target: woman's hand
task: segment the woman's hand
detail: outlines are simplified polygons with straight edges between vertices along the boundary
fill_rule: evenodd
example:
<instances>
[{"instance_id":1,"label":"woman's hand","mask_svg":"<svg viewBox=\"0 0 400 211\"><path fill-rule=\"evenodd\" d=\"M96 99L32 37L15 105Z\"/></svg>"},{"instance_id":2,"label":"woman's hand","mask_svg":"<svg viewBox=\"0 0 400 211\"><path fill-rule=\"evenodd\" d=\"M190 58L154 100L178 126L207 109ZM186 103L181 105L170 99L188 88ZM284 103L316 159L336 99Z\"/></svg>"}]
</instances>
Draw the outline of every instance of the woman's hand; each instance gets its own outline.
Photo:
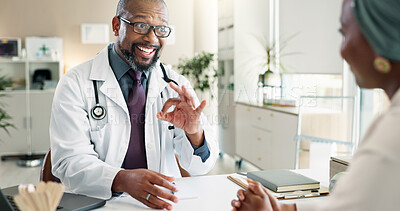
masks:
<instances>
[{"instance_id":1,"label":"woman's hand","mask_svg":"<svg viewBox=\"0 0 400 211\"><path fill-rule=\"evenodd\" d=\"M295 211L296 209L295 204L280 204L277 200L272 194L271 192L264 187L258 182L248 179L248 187L247 191L241 190L238 191L238 200L233 200L231 203L235 211L275 211L291 210Z\"/></svg>"}]
</instances>

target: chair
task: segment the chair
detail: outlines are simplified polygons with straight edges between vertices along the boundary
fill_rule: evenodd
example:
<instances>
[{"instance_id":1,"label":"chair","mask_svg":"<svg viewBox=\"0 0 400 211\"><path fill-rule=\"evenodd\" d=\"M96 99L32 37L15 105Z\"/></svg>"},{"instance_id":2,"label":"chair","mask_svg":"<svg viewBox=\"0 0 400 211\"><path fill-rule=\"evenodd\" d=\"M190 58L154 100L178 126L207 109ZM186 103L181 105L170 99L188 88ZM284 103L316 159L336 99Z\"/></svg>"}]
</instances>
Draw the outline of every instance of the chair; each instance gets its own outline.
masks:
<instances>
[{"instance_id":1,"label":"chair","mask_svg":"<svg viewBox=\"0 0 400 211\"><path fill-rule=\"evenodd\" d=\"M175 155L176 160L180 171L182 177L190 177L191 176L189 172L188 172L180 166L180 165L177 155Z\"/></svg>"},{"instance_id":2,"label":"chair","mask_svg":"<svg viewBox=\"0 0 400 211\"><path fill-rule=\"evenodd\" d=\"M51 181L60 183L60 180L52 174L51 167L52 169L51 160L51 150L49 150L46 154L44 158L40 174L40 181L48 182Z\"/></svg>"},{"instance_id":3,"label":"chair","mask_svg":"<svg viewBox=\"0 0 400 211\"><path fill-rule=\"evenodd\" d=\"M46 154L44 158L40 174L40 181L49 182L47 181L52 181L60 183L60 180L52 174L51 169L52 168L51 161L51 150L49 150ZM175 156L176 160L177 160L178 166L180 170L182 177L190 177L191 175L184 169L180 166L177 156Z\"/></svg>"}]
</instances>

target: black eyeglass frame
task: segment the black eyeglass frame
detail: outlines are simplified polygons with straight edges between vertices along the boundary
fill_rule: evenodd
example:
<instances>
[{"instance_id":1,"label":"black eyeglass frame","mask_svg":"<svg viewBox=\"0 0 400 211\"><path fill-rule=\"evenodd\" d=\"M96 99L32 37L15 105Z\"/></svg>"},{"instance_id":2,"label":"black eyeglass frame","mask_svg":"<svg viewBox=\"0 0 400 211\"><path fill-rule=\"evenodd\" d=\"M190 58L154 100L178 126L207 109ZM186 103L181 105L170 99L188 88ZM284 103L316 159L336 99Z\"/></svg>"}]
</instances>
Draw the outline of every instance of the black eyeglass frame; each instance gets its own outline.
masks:
<instances>
[{"instance_id":1,"label":"black eyeglass frame","mask_svg":"<svg viewBox=\"0 0 400 211\"><path fill-rule=\"evenodd\" d=\"M133 23L126 19L122 17L118 16L117 16L119 19L128 24L132 26L134 32L138 34L144 35L148 34L151 30L153 30L155 35L158 37L162 38L166 38L171 34L172 30L172 28L168 26L153 26L147 23L141 22L133 22ZM145 24L149 26L148 32L146 33L142 33L135 31L135 24ZM161 28L159 27L167 28L169 29L169 33L166 35L165 36L161 36L157 35L156 27L157 28Z\"/></svg>"}]
</instances>

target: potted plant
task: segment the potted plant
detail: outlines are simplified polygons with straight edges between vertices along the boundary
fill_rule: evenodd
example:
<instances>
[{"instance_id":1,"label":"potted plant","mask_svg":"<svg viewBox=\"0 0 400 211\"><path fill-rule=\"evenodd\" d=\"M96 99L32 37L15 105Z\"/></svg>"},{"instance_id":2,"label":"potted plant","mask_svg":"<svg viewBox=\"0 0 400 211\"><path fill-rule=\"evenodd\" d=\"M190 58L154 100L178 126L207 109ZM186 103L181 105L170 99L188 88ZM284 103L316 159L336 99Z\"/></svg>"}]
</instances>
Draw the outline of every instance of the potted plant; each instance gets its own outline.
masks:
<instances>
[{"instance_id":1,"label":"potted plant","mask_svg":"<svg viewBox=\"0 0 400 211\"><path fill-rule=\"evenodd\" d=\"M259 34L251 34L263 48L263 54L259 56L262 58L260 63L257 62L257 70L263 70L262 74L259 74L256 95L257 103L262 104L269 105L273 105L276 98L280 98L278 97L281 96L281 74L286 71L286 67L280 62L280 58L290 55L299 54L295 52L289 53L284 52L285 47L286 48L289 41L296 36L296 34L291 36L287 38L281 38L279 42L273 41L275 42L269 43L267 38ZM258 56L255 61L261 59Z\"/></svg>"},{"instance_id":2,"label":"potted plant","mask_svg":"<svg viewBox=\"0 0 400 211\"><path fill-rule=\"evenodd\" d=\"M8 135L9 133L8 127L16 128L15 127L10 121L12 119L10 115L9 116L5 109L5 104L1 99L2 99L7 95L3 93L0 93L0 126L0 130L4 130ZM5 76L1 76L0 79L0 91L3 90L5 90L6 87L11 87L12 85L12 81L5 78ZM0 145L1 143L1 138L0 136ZM0 160L0 166L1 164L1 158Z\"/></svg>"},{"instance_id":3,"label":"potted plant","mask_svg":"<svg viewBox=\"0 0 400 211\"><path fill-rule=\"evenodd\" d=\"M215 67L214 66L215 55L212 53L202 52L197 54L192 58L181 58L178 63L177 67L181 72L181 74L187 77L192 83L193 88L198 91L203 92L210 90L215 84L215 80L218 75ZM211 92L212 99L214 96Z\"/></svg>"},{"instance_id":4,"label":"potted plant","mask_svg":"<svg viewBox=\"0 0 400 211\"><path fill-rule=\"evenodd\" d=\"M11 116L9 116L5 110L5 104L4 102L0 100L0 129L4 130L5 131L9 134L8 128L10 127L14 127L14 125L10 122L11 118ZM0 91L3 90L5 90L6 87L8 87L12 86L12 81L5 78L5 76L1 76L0 79ZM0 93L0 98L2 98L6 96L6 94L2 93Z\"/></svg>"},{"instance_id":5,"label":"potted plant","mask_svg":"<svg viewBox=\"0 0 400 211\"><path fill-rule=\"evenodd\" d=\"M284 49L285 49L289 41L294 38L297 34L296 34L284 39L282 40L284 41L279 42L279 50L276 42L272 42L272 44L267 43L264 49L266 54L265 62L263 65L266 70L262 75L262 81L263 85L278 86L280 86L280 74L284 72L287 70L285 66L279 61L278 60L278 54L280 59L281 58L290 55L299 54L296 52L288 53L284 53ZM273 71L273 66L277 70Z\"/></svg>"}]
</instances>

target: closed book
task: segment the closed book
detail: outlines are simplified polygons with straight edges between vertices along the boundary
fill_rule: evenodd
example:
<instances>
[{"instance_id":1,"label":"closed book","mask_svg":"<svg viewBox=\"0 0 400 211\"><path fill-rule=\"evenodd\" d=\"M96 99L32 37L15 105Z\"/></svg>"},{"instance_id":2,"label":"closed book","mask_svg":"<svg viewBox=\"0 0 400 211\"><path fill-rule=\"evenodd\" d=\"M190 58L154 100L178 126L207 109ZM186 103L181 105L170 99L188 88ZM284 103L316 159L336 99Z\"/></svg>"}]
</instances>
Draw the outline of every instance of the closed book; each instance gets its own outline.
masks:
<instances>
[{"instance_id":1,"label":"closed book","mask_svg":"<svg viewBox=\"0 0 400 211\"><path fill-rule=\"evenodd\" d=\"M317 181L303 175L294 172L289 170L284 169L282 170L268 170L249 172L247 173L247 177L256 181L260 182L262 185L275 192L285 192L303 190L311 190L320 188L320 182Z\"/></svg>"}]
</instances>

